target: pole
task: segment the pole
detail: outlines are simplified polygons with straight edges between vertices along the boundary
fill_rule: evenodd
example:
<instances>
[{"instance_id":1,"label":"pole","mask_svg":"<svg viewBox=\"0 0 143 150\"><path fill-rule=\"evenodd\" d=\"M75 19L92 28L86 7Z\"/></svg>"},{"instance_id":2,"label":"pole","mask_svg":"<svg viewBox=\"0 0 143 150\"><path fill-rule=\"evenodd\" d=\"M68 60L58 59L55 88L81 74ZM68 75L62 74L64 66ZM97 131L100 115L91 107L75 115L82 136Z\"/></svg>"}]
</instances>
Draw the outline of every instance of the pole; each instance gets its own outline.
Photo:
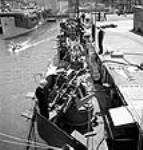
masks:
<instances>
[{"instance_id":1,"label":"pole","mask_svg":"<svg viewBox=\"0 0 143 150\"><path fill-rule=\"evenodd\" d=\"M79 0L76 0L76 13L78 19L79 17Z\"/></svg>"},{"instance_id":2,"label":"pole","mask_svg":"<svg viewBox=\"0 0 143 150\"><path fill-rule=\"evenodd\" d=\"M5 0L1 0L1 9L3 13L5 9Z\"/></svg>"},{"instance_id":3,"label":"pole","mask_svg":"<svg viewBox=\"0 0 143 150\"><path fill-rule=\"evenodd\" d=\"M30 141L34 140L35 144L36 142L36 137L35 128L36 116L37 112L36 107L37 107L37 103L36 100L33 108L33 112L31 120L30 127L27 140L28 140L27 144L29 145L26 146L26 150L29 150L30 148ZM34 149L36 150L36 148ZM34 139L33 140L33 138L34 138Z\"/></svg>"},{"instance_id":4,"label":"pole","mask_svg":"<svg viewBox=\"0 0 143 150\"><path fill-rule=\"evenodd\" d=\"M3 0L1 0L1 6L3 7L5 5L5 1Z\"/></svg>"},{"instance_id":5,"label":"pole","mask_svg":"<svg viewBox=\"0 0 143 150\"><path fill-rule=\"evenodd\" d=\"M61 15L61 0L59 0L59 11Z\"/></svg>"}]
</instances>

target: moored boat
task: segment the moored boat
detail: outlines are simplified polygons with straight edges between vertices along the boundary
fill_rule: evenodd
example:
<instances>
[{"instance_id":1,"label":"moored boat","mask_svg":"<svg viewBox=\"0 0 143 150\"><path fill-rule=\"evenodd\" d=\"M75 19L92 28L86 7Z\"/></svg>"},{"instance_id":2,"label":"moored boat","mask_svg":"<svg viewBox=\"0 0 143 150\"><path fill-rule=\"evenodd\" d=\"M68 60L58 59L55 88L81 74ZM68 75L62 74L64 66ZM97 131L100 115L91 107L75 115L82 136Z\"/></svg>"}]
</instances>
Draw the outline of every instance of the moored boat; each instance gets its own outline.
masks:
<instances>
[{"instance_id":1,"label":"moored boat","mask_svg":"<svg viewBox=\"0 0 143 150\"><path fill-rule=\"evenodd\" d=\"M80 30L82 30L79 26L76 19L68 19L65 25L61 23L61 33L57 36L58 44L57 60L56 64L49 65L48 70L43 80L40 81L40 83L35 92L35 95L38 101L38 105L36 107L36 115L37 127L40 137L46 141L48 145L55 147L63 148L67 144L71 147L76 150L84 149L87 150L89 145L92 149L94 146L88 144L92 135L93 139L96 134L94 129L97 125L95 113L96 111L95 105L96 99L94 96L94 87L91 75L89 71L87 56L87 49L85 49L86 45L80 44L80 40L84 41L84 39L79 40ZM63 33L67 35L63 37ZM70 28L72 25L72 29Z\"/></svg>"},{"instance_id":2,"label":"moored boat","mask_svg":"<svg viewBox=\"0 0 143 150\"><path fill-rule=\"evenodd\" d=\"M41 7L35 3L34 2L31 6L31 7L26 6L22 8L11 8L10 4L8 4L2 5L2 8L0 14L0 34L2 35L3 39L8 39L20 36L21 35L23 35L28 34L28 33L33 31L38 28L42 25L48 21L49 17L50 16L54 14L51 14L51 9L46 8L42 7ZM56 13L56 10L55 11ZM55 19L54 20L55 22Z\"/></svg>"},{"instance_id":3,"label":"moored boat","mask_svg":"<svg viewBox=\"0 0 143 150\"><path fill-rule=\"evenodd\" d=\"M50 145L55 147L62 148L67 144L71 147L78 150L83 149L99 149L100 144L104 141L108 144L102 149L120 150L124 149L129 150L142 150L142 132L139 123L132 112L133 108L130 108L124 98L127 92L125 88L116 86L119 80L114 80L111 70L116 69L118 70L125 69L124 66L130 65L125 62L118 62L110 60L106 60L102 62L103 57L90 50L94 48L90 44L90 39L86 35L84 38L83 26L79 24L79 20L74 19L70 19L65 22L60 24L61 28L61 33L57 36L58 40L58 61L55 66L48 70L40 86L44 89L40 96L35 93L38 100L37 121L39 135ZM103 139L99 141L96 136L97 120L97 116L96 112L98 112L104 122L105 132L106 130L106 137L103 133ZM48 91L48 96L46 100L43 96L44 91ZM98 104L94 105L98 100L100 107L100 114L97 110ZM97 73L100 75L99 80L94 80ZM39 104L41 96L43 97L43 104ZM116 63L122 65L120 66L111 66ZM103 65L109 62L109 69L107 65ZM141 66L133 66L137 68ZM48 103L44 104L48 101Z\"/></svg>"}]
</instances>

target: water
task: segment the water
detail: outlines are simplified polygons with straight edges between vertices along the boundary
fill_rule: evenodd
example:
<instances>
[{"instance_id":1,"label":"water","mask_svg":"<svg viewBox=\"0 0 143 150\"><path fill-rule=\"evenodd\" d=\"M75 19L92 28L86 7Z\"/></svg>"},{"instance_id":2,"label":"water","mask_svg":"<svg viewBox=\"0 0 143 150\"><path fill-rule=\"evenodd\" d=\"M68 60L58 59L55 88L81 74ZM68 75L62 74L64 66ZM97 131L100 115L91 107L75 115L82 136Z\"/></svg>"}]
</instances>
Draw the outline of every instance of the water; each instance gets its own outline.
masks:
<instances>
[{"instance_id":1,"label":"water","mask_svg":"<svg viewBox=\"0 0 143 150\"><path fill-rule=\"evenodd\" d=\"M0 145L0 149L7 150L22 150L26 148L22 146L14 144L6 143L8 141L1 141L4 140L12 140L4 137L1 132L22 138L26 138L28 133L29 125L29 121L26 121L22 116L21 118L21 113L28 109L32 108L33 103L30 99L26 99L25 96L29 91L34 91L37 85L34 81L33 76L36 73L46 70L47 66L49 62L53 57L56 52L55 48L56 44L55 38L57 33L57 25L53 23L51 24L46 24L41 28L34 32L26 36L20 37L11 41L22 43L27 43L25 47L19 51L13 52L9 49L9 45L11 40L5 40L0 39Z\"/></svg>"}]
</instances>

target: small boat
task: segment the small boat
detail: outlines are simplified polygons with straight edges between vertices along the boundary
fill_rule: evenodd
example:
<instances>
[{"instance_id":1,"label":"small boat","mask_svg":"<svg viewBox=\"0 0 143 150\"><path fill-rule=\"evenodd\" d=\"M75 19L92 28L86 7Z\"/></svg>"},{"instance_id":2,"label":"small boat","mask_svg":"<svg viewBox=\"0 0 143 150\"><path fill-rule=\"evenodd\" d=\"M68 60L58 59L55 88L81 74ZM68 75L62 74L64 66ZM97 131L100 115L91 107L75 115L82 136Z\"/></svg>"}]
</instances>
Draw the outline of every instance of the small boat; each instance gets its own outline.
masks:
<instances>
[{"instance_id":1,"label":"small boat","mask_svg":"<svg viewBox=\"0 0 143 150\"><path fill-rule=\"evenodd\" d=\"M12 41L10 42L9 47L9 51L12 52L16 53L24 50L28 48L30 45L28 44L29 40L28 40L24 42L17 42L17 43Z\"/></svg>"}]
</instances>

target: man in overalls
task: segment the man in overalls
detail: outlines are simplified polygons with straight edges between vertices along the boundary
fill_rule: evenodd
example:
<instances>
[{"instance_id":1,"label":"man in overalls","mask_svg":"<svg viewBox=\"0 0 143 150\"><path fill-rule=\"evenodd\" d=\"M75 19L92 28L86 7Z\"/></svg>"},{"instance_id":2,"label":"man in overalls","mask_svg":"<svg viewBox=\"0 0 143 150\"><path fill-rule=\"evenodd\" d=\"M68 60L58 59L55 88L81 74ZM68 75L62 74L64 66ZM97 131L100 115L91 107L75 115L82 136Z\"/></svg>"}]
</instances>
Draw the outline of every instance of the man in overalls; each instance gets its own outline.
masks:
<instances>
[{"instance_id":1,"label":"man in overalls","mask_svg":"<svg viewBox=\"0 0 143 150\"><path fill-rule=\"evenodd\" d=\"M98 43L99 51L99 55L103 53L103 44L104 32L102 28L100 28L98 34Z\"/></svg>"}]
</instances>

